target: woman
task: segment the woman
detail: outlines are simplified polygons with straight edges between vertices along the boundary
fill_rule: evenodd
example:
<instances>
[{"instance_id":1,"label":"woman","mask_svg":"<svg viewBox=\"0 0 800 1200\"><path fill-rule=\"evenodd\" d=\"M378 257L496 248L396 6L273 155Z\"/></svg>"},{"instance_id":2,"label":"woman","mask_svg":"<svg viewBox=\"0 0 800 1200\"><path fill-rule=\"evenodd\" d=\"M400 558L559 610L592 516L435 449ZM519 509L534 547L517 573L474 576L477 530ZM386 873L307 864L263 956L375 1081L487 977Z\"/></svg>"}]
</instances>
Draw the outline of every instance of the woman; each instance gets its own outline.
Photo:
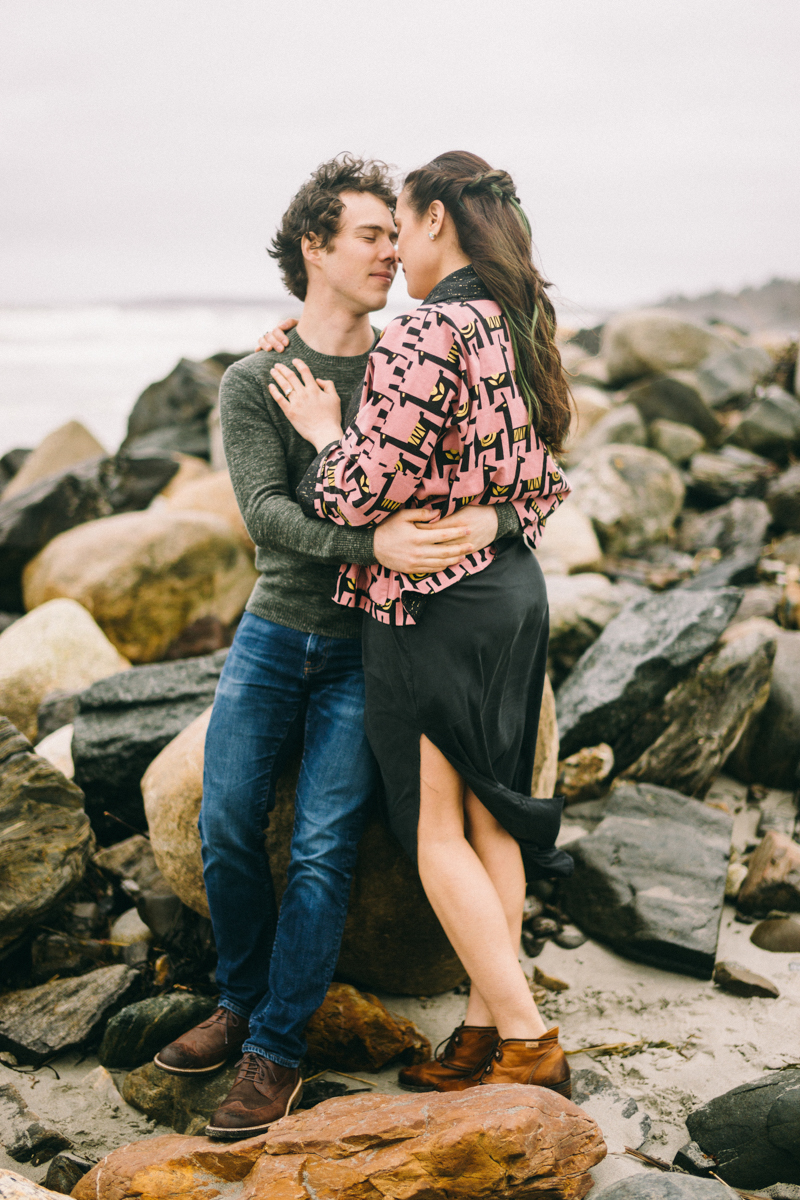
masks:
<instances>
[{"instance_id":1,"label":"woman","mask_svg":"<svg viewBox=\"0 0 800 1200\"><path fill-rule=\"evenodd\" d=\"M554 340L554 313L531 257L531 232L508 174L463 151L443 155L408 176L397 206L398 251L411 297L425 299L418 309L391 322L371 353L358 417L343 436L337 393L295 359L296 372L276 365L271 393L290 421L319 451L297 495L307 513L344 525L375 525L401 506L432 507L445 516L476 500L482 504L513 503L525 538L508 538L467 556L453 568L422 576L405 576L378 566L341 568L336 601L365 609L363 649L367 689L365 723L385 781L391 827L419 869L427 896L472 982L465 1023L454 1031L441 1058L401 1072L400 1084L414 1090L452 1090L498 1082L536 1083L570 1096L569 1070L555 1029L546 1030L517 957L527 878L570 873L572 860L554 846L560 822L561 800L529 797L547 649L548 611L544 577L526 545L535 546L547 516L570 490L551 453L559 451L569 423L569 395Z\"/></svg>"}]
</instances>

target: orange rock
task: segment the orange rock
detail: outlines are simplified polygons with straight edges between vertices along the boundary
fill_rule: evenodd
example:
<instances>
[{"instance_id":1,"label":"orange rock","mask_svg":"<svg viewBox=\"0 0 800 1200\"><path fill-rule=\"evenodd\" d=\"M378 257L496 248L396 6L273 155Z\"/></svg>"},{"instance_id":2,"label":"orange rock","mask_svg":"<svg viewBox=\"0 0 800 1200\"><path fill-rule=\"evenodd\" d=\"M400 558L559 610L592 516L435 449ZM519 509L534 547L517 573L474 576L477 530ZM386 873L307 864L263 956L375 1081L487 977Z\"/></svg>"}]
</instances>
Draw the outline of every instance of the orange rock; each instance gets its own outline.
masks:
<instances>
[{"instance_id":1,"label":"orange rock","mask_svg":"<svg viewBox=\"0 0 800 1200\"><path fill-rule=\"evenodd\" d=\"M765 913L771 910L790 911L800 911L800 846L785 834L770 830L764 837L751 858L747 876L737 896L737 906L743 913Z\"/></svg>"},{"instance_id":2,"label":"orange rock","mask_svg":"<svg viewBox=\"0 0 800 1200\"><path fill-rule=\"evenodd\" d=\"M254 545L244 524L227 470L208 473L180 484L171 488L167 497L167 503L170 508L203 511L216 514L227 520L240 539L250 550L254 550ZM171 483L176 484L177 477ZM166 488L162 495L167 495Z\"/></svg>"},{"instance_id":3,"label":"orange rock","mask_svg":"<svg viewBox=\"0 0 800 1200\"><path fill-rule=\"evenodd\" d=\"M378 1070L402 1054L407 1063L425 1062L432 1057L430 1042L410 1020L390 1013L375 995L360 992L350 985L334 983L329 989L322 1005L311 1018L306 1031L309 1055L315 1063L345 1070Z\"/></svg>"},{"instance_id":4,"label":"orange rock","mask_svg":"<svg viewBox=\"0 0 800 1200\"><path fill-rule=\"evenodd\" d=\"M582 1200L593 1184L588 1170L604 1158L607 1150L598 1126L585 1112L550 1090L519 1085L501 1085L455 1093L412 1095L361 1095L335 1099L279 1121L264 1136L239 1143L215 1144L201 1138L165 1137L131 1145L112 1153L80 1181L73 1191L74 1200L175 1200L216 1196L230 1200L359 1200L373 1195L389 1200L430 1200L434 1195L453 1200L532 1200Z\"/></svg>"}]
</instances>

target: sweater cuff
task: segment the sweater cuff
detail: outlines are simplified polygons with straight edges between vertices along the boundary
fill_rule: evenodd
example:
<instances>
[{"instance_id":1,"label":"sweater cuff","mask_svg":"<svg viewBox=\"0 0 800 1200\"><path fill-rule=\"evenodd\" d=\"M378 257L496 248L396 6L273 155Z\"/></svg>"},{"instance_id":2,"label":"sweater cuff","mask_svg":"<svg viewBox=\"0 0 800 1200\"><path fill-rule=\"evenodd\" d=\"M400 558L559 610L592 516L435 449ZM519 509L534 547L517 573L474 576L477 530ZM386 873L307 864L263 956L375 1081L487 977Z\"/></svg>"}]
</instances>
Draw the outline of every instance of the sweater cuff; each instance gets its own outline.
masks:
<instances>
[{"instance_id":1,"label":"sweater cuff","mask_svg":"<svg viewBox=\"0 0 800 1200\"><path fill-rule=\"evenodd\" d=\"M497 538L522 536L522 526L513 503L507 501L496 505L498 522Z\"/></svg>"},{"instance_id":2,"label":"sweater cuff","mask_svg":"<svg viewBox=\"0 0 800 1200\"><path fill-rule=\"evenodd\" d=\"M305 516L317 518L315 503L317 482L321 467L325 459L332 449L340 444L339 442L331 442L318 453L307 469L296 490L296 498Z\"/></svg>"},{"instance_id":3,"label":"sweater cuff","mask_svg":"<svg viewBox=\"0 0 800 1200\"><path fill-rule=\"evenodd\" d=\"M334 554L344 563L366 566L376 565L377 561L374 549L374 528L336 528L333 541Z\"/></svg>"}]
</instances>

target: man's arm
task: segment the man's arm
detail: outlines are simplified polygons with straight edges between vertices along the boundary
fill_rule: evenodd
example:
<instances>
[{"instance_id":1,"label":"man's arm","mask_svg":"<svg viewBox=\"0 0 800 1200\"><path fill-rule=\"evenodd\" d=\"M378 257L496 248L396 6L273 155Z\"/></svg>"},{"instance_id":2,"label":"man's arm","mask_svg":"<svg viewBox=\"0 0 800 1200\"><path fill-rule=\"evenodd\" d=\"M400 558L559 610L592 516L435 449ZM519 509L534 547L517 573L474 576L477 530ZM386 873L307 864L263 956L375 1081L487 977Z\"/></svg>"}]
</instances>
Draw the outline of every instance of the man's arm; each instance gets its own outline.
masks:
<instances>
[{"instance_id":1,"label":"man's arm","mask_svg":"<svg viewBox=\"0 0 800 1200\"><path fill-rule=\"evenodd\" d=\"M223 378L220 395L221 421L225 454L235 494L248 532L257 546L283 548L326 562L370 565L376 562L372 530L348 529L305 516L290 489L283 442L275 425L270 401L244 362L230 367Z\"/></svg>"}]
</instances>

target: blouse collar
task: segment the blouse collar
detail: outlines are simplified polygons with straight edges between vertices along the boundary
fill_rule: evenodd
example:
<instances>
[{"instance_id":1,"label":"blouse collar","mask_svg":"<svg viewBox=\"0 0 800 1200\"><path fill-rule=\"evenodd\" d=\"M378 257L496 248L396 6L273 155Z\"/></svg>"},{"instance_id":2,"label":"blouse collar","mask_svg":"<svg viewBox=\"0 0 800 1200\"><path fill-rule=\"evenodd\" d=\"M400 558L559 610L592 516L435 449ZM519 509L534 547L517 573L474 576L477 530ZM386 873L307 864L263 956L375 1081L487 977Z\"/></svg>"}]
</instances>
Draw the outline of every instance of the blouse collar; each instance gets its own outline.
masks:
<instances>
[{"instance_id":1,"label":"blouse collar","mask_svg":"<svg viewBox=\"0 0 800 1200\"><path fill-rule=\"evenodd\" d=\"M426 297L422 303L426 305L438 303L482 299L493 299L472 264L451 273L439 282Z\"/></svg>"}]
</instances>

